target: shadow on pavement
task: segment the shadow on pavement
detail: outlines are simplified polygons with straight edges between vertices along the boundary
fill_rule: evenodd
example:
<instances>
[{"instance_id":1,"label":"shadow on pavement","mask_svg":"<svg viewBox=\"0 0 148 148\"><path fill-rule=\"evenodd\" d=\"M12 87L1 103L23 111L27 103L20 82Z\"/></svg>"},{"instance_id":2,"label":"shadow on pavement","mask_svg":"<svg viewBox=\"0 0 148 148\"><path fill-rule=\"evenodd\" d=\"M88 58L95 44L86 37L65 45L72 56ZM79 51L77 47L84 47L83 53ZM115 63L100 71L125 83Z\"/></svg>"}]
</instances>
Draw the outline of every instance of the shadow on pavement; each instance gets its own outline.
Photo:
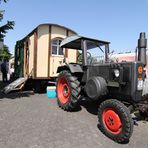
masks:
<instances>
[{"instance_id":1,"label":"shadow on pavement","mask_svg":"<svg viewBox=\"0 0 148 148\"><path fill-rule=\"evenodd\" d=\"M145 115L137 111L137 112L134 113L135 117L133 117L133 120L137 121L141 121L146 122L148 121L148 116Z\"/></svg>"},{"instance_id":2,"label":"shadow on pavement","mask_svg":"<svg viewBox=\"0 0 148 148\"><path fill-rule=\"evenodd\" d=\"M98 110L99 102L95 101L96 102L86 101L81 101L80 104L82 106L90 113L94 115L97 115L98 114Z\"/></svg>"}]
</instances>

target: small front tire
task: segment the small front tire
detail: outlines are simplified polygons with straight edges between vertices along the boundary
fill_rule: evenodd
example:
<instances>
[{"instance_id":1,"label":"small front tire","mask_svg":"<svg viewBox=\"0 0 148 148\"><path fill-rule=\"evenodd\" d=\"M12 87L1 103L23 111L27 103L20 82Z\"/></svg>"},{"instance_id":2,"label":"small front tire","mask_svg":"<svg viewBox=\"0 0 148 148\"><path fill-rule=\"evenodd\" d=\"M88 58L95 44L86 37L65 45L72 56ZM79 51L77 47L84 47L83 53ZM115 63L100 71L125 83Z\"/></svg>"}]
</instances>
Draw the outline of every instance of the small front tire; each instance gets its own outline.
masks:
<instances>
[{"instance_id":1,"label":"small front tire","mask_svg":"<svg viewBox=\"0 0 148 148\"><path fill-rule=\"evenodd\" d=\"M110 99L110 100L103 101L100 105L98 113L99 127L102 132L107 136L117 142L120 143L128 142L130 137L131 137L133 130L133 121L131 117L130 113L128 109L124 104L119 101L114 99Z\"/></svg>"}]
</instances>

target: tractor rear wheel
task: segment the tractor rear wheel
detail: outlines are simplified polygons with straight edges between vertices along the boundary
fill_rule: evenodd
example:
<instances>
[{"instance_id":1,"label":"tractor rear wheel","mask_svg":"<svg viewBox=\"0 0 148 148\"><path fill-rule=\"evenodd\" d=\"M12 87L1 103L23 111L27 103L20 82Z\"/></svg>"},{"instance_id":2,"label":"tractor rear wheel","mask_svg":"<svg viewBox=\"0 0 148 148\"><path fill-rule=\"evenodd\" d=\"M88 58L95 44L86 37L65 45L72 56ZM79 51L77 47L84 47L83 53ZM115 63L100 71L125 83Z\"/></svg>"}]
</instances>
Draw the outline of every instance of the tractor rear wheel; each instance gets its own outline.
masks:
<instances>
[{"instance_id":1,"label":"tractor rear wheel","mask_svg":"<svg viewBox=\"0 0 148 148\"><path fill-rule=\"evenodd\" d=\"M70 72L66 71L61 71L57 79L57 85L56 89L57 93L57 102L59 106L60 107L64 110L70 111L76 108L77 105L78 107L78 102L80 98L80 90L81 92L80 82L79 82L77 77L73 76L72 75Z\"/></svg>"},{"instance_id":2,"label":"tractor rear wheel","mask_svg":"<svg viewBox=\"0 0 148 148\"><path fill-rule=\"evenodd\" d=\"M131 137L133 130L133 121L131 117L130 113L128 109L124 104L119 101L114 99L109 99L111 100L107 100L101 103L99 109L98 113L99 127L102 132L107 136L115 141L119 143L123 143L128 142L130 137Z\"/></svg>"}]
</instances>

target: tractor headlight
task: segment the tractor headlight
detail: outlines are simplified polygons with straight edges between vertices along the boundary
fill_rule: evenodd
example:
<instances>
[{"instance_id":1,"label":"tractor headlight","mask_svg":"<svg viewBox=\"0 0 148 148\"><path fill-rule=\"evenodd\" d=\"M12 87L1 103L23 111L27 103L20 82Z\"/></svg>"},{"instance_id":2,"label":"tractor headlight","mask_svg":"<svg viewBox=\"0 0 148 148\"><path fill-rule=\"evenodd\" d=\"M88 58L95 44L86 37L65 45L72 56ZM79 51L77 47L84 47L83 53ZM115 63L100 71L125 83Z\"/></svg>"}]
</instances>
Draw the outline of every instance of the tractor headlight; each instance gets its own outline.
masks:
<instances>
[{"instance_id":1,"label":"tractor headlight","mask_svg":"<svg viewBox=\"0 0 148 148\"><path fill-rule=\"evenodd\" d=\"M113 71L116 78L118 78L120 74L120 71L118 69L114 69L114 71Z\"/></svg>"}]
</instances>

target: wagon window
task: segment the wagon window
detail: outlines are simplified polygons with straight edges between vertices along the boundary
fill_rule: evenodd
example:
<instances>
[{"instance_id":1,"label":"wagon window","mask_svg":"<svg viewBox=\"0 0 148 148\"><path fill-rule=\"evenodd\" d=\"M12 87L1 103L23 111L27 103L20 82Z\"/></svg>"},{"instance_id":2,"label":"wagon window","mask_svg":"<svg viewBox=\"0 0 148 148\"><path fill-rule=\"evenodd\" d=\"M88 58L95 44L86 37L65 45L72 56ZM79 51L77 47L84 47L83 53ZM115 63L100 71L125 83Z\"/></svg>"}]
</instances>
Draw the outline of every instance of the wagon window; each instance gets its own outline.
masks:
<instances>
[{"instance_id":1,"label":"wagon window","mask_svg":"<svg viewBox=\"0 0 148 148\"><path fill-rule=\"evenodd\" d=\"M60 48L60 44L62 40L63 39L61 39L55 38L57 39L53 39L52 42L52 55L63 55L63 50L64 49Z\"/></svg>"}]
</instances>

